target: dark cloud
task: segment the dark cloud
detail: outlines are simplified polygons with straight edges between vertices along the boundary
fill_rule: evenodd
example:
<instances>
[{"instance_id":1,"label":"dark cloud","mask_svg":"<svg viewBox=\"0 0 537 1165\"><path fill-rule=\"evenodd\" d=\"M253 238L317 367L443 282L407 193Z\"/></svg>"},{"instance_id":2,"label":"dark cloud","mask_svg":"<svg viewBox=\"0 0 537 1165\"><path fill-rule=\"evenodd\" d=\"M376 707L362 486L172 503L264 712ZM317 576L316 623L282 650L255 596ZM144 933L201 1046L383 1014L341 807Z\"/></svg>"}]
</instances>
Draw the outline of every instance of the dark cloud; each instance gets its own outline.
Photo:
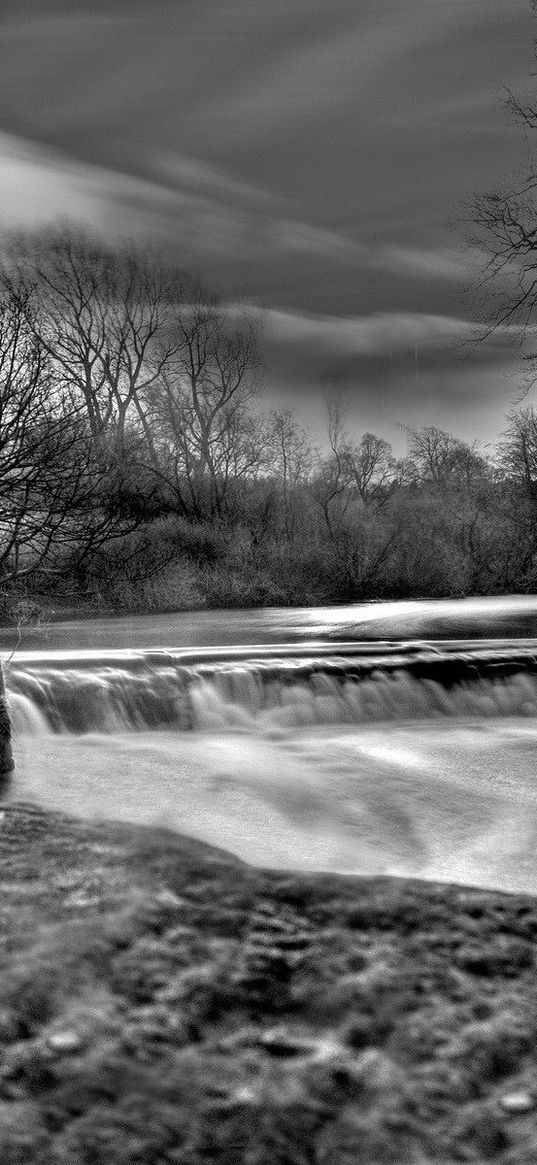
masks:
<instances>
[{"instance_id":1,"label":"dark cloud","mask_svg":"<svg viewBox=\"0 0 537 1165\"><path fill-rule=\"evenodd\" d=\"M461 356L457 327L475 312L465 295L481 257L462 248L462 231L451 226L467 196L494 183L517 164L525 142L501 108L505 87L519 89L532 67L532 19L527 0L393 1L307 0L272 0L256 6L249 0L155 0L151 6L138 0L46 0L22 5L7 0L0 15L0 222L33 224L61 213L89 222L109 237L153 238L181 264L197 271L229 299L239 290L269 311L276 332L268 342L274 384L316 382L331 365L363 387L384 384L386 406L415 399L416 362L440 408L449 374L465 391L448 390L461 414L469 417L487 368L500 380L509 361L503 336L480 346L480 356Z\"/></svg>"},{"instance_id":2,"label":"dark cloud","mask_svg":"<svg viewBox=\"0 0 537 1165\"><path fill-rule=\"evenodd\" d=\"M485 347L480 358L468 359L441 351L403 350L394 359L381 351L351 358L347 353L328 357L325 352L315 354L299 346L269 344L265 403L293 407L320 447L326 444L325 395L335 391L342 394L348 408L348 429L352 438L371 430L390 442L397 455L404 455L407 447L406 426L414 429L433 424L467 441L477 440L483 445L493 445L504 428L507 412L519 401L514 386L520 383L520 368L515 354L507 349L494 351Z\"/></svg>"},{"instance_id":3,"label":"dark cloud","mask_svg":"<svg viewBox=\"0 0 537 1165\"><path fill-rule=\"evenodd\" d=\"M490 333L487 328L466 319L422 313L382 313L358 317L317 316L268 310L264 312L267 343L275 349L301 352L300 359L310 358L316 361L324 354L351 361L369 360L373 358L398 359L408 354L433 364L453 363L454 357L467 364L482 363L505 363L519 333L506 325ZM527 334L527 345L531 346L535 337L533 328Z\"/></svg>"},{"instance_id":4,"label":"dark cloud","mask_svg":"<svg viewBox=\"0 0 537 1165\"><path fill-rule=\"evenodd\" d=\"M389 441L398 455L405 454L407 442L405 426L437 425L466 440L479 439L483 445L494 444L505 425L506 413L519 402L523 351L519 346L517 333L506 326L490 334L468 319L397 312L360 317L337 318L271 311L265 314L265 346L267 362L266 400L297 408L304 424L309 425L321 446L326 439L326 420L323 401L326 393L341 392L348 405L351 436L372 430ZM526 336L526 350L536 343L534 329Z\"/></svg>"},{"instance_id":5,"label":"dark cloud","mask_svg":"<svg viewBox=\"0 0 537 1165\"><path fill-rule=\"evenodd\" d=\"M381 385L385 404L390 400L393 413L397 413L397 396L404 384L406 394L414 403L427 397L443 383L452 385L448 395L462 407L468 405L468 386L492 376L502 387L502 399L505 405L507 392L505 378L514 376L522 353L515 347L517 333L507 326L490 333L484 328L462 318L397 312L358 317L317 316L273 311L264 312L264 343L270 380L296 386L297 392L335 379L336 384L353 386L356 393L377 393ZM536 341L533 328L526 337L526 350Z\"/></svg>"}]
</instances>

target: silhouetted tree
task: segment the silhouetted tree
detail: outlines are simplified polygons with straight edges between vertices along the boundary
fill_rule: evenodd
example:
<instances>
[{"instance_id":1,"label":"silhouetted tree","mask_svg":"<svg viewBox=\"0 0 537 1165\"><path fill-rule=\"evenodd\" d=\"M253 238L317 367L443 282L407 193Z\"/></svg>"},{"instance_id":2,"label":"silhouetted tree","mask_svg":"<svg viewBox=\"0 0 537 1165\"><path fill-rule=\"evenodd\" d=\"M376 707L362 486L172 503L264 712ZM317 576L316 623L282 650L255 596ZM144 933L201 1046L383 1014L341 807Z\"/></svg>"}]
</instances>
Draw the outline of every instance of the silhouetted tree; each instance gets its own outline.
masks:
<instances>
[{"instance_id":1,"label":"silhouetted tree","mask_svg":"<svg viewBox=\"0 0 537 1165\"><path fill-rule=\"evenodd\" d=\"M389 443L372 433L365 433L356 446L346 445L344 451L344 459L349 481L356 490L362 501L367 505L372 503L383 504L392 493L397 484L396 463Z\"/></svg>"},{"instance_id":2,"label":"silhouetted tree","mask_svg":"<svg viewBox=\"0 0 537 1165\"><path fill-rule=\"evenodd\" d=\"M178 510L197 519L224 517L238 481L256 476L265 458L268 436L265 427L252 416L249 406L258 389L262 363L259 342L259 322L249 313L238 318L225 311L219 300L198 289L186 306L176 306L170 330L174 351L147 392L151 425L160 447L166 474L172 484Z\"/></svg>"},{"instance_id":3,"label":"silhouetted tree","mask_svg":"<svg viewBox=\"0 0 537 1165\"><path fill-rule=\"evenodd\" d=\"M290 409L273 411L269 419L270 438L269 439L271 475L276 477L279 483L284 533L289 540L297 533L297 521L300 521L300 509L297 504L300 488L309 482L315 463L315 455L308 436Z\"/></svg>"},{"instance_id":4,"label":"silhouetted tree","mask_svg":"<svg viewBox=\"0 0 537 1165\"><path fill-rule=\"evenodd\" d=\"M537 358L534 330L537 320L537 164L530 153L528 159L513 177L495 189L476 195L470 204L468 214L471 225L468 243L482 259L478 289L486 300L490 331L508 328L508 335L520 345L524 342L529 349L521 355L527 369L521 386L526 393L534 382ZM507 104L510 113L523 128L525 153L531 145L531 133L537 129L537 99L525 100L510 93ZM536 0L529 0L532 11L537 12ZM534 53L537 57L537 42L534 38Z\"/></svg>"},{"instance_id":5,"label":"silhouetted tree","mask_svg":"<svg viewBox=\"0 0 537 1165\"><path fill-rule=\"evenodd\" d=\"M127 426L137 421L147 442L149 453L153 448L145 410L145 396L177 349L177 339L172 337L170 325L175 306L182 296L181 279L167 271L158 261L126 247L113 252L82 231L67 227L12 238L4 266L3 280L27 314L27 324L48 355L62 381L85 408L91 437L96 447L104 451L112 447L116 458L123 455Z\"/></svg>"}]
</instances>

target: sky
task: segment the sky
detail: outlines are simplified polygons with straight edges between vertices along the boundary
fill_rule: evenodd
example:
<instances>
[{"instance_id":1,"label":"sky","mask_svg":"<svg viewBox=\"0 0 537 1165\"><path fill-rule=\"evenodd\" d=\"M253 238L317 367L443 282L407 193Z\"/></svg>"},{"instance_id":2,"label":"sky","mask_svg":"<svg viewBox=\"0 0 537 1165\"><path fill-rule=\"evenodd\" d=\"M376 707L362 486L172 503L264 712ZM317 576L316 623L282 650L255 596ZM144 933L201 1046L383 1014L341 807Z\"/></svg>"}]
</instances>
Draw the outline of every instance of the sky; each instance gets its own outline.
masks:
<instances>
[{"instance_id":1,"label":"sky","mask_svg":"<svg viewBox=\"0 0 537 1165\"><path fill-rule=\"evenodd\" d=\"M316 437L322 425L322 401L327 385L337 385L347 398L352 432L375 431L404 453L405 426L437 425L469 440L493 442L521 388L520 350L507 330L475 343L487 308L474 295L482 255L466 245L468 204L474 194L500 186L527 163L533 145L505 107L507 90L527 93L535 63L531 42L537 31L529 0L232 0L14 0L3 0L0 16L0 230L36 226L65 216L90 225L108 238L151 242L222 295L225 303L252 302L264 315L267 402L295 408Z\"/></svg>"}]
</instances>

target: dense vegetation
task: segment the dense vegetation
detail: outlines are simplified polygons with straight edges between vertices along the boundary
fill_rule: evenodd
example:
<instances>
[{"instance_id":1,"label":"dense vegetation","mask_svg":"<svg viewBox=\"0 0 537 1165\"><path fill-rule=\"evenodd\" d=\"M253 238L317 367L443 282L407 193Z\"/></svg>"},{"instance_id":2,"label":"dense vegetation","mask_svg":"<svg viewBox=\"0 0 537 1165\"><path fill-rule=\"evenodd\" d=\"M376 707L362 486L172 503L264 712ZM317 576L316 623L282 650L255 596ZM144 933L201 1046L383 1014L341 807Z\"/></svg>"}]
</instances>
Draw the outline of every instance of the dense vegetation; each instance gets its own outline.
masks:
<instances>
[{"instance_id":1,"label":"dense vegetation","mask_svg":"<svg viewBox=\"0 0 537 1165\"><path fill-rule=\"evenodd\" d=\"M374 597L437 596L535 591L537 580L537 417L529 407L513 413L496 448L484 451L432 426L408 432L408 456L397 460L387 442L371 433L350 433L340 399L327 402L327 450L321 456L289 410L262 412L260 326L253 310L229 307L153 256L125 248L111 253L90 237L67 228L10 240L0 279L0 596L3 618L23 622L55 606L131 612L223 606L284 605L352 601Z\"/></svg>"}]
</instances>

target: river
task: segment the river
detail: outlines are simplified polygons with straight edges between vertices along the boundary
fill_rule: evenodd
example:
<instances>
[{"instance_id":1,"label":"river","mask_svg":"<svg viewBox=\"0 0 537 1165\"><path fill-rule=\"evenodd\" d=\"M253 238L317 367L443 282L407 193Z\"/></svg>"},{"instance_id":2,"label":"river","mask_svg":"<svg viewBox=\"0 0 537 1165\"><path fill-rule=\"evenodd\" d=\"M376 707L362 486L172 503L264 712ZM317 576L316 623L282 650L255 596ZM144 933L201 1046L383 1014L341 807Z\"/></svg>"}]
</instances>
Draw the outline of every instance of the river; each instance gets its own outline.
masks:
<instances>
[{"instance_id":1,"label":"river","mask_svg":"<svg viewBox=\"0 0 537 1165\"><path fill-rule=\"evenodd\" d=\"M192 613L181 615L56 623L27 634L16 648L12 630L0 632L13 718L16 770L7 796L78 815L160 825L221 845L252 864L312 871L399 875L537 892L537 791L535 761L537 746L537 598L523 597L272 611Z\"/></svg>"}]
</instances>

